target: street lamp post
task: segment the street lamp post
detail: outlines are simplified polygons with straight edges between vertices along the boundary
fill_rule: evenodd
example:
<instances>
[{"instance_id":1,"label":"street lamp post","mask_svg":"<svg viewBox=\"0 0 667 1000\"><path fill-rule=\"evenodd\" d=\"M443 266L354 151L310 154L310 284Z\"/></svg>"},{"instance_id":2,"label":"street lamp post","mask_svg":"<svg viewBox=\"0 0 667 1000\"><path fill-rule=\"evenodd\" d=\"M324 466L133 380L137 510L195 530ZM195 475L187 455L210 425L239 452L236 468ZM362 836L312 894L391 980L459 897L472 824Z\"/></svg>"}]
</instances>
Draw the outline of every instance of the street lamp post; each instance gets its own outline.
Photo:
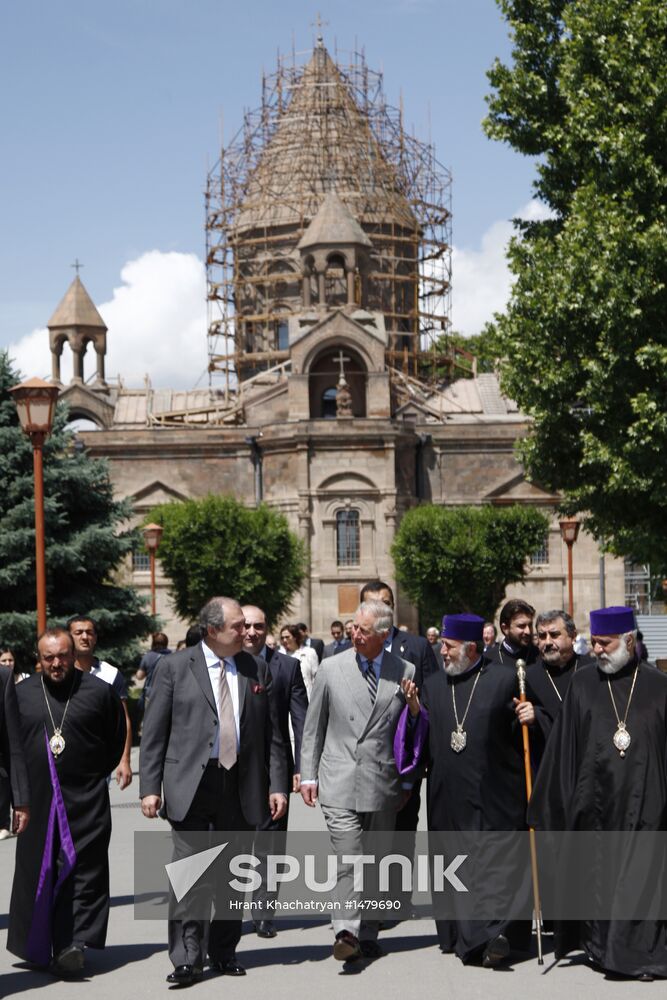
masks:
<instances>
[{"instance_id":1,"label":"street lamp post","mask_svg":"<svg viewBox=\"0 0 667 1000\"><path fill-rule=\"evenodd\" d=\"M568 552L568 611L570 616L574 617L573 584L573 546L577 539L580 527L580 522L575 519L563 519L559 521L561 536L567 546Z\"/></svg>"},{"instance_id":2,"label":"street lamp post","mask_svg":"<svg viewBox=\"0 0 667 1000\"><path fill-rule=\"evenodd\" d=\"M149 552L150 566L151 606L151 611L154 616L156 613L156 592L155 561L156 553L160 543L163 531L162 526L154 523L150 523L144 527L143 532L145 545Z\"/></svg>"},{"instance_id":3,"label":"street lamp post","mask_svg":"<svg viewBox=\"0 0 667 1000\"><path fill-rule=\"evenodd\" d=\"M43 469L43 445L52 428L55 406L60 390L58 386L44 381L38 378L33 378L16 386L10 390L16 405L21 427L30 439L33 450L35 518L36 576L37 626L38 636L46 629L46 584Z\"/></svg>"}]
</instances>

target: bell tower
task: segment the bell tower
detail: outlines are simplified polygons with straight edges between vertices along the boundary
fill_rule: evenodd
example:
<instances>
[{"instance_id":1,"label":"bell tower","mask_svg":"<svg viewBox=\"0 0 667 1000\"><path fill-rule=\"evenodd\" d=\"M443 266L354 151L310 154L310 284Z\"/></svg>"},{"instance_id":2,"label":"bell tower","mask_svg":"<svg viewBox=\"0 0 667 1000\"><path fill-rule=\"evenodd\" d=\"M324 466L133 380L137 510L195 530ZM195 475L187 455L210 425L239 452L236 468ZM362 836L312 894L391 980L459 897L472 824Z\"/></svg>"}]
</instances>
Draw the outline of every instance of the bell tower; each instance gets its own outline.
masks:
<instances>
[{"instance_id":1,"label":"bell tower","mask_svg":"<svg viewBox=\"0 0 667 1000\"><path fill-rule=\"evenodd\" d=\"M49 332L49 341L52 359L52 381L61 383L60 360L65 342L69 345L73 355L73 367L72 384L82 384L84 380L84 357L88 344L92 342L96 355L96 379L90 388L102 392L108 392L108 386L105 380L105 364L107 328L82 282L77 274L47 325Z\"/></svg>"}]
</instances>

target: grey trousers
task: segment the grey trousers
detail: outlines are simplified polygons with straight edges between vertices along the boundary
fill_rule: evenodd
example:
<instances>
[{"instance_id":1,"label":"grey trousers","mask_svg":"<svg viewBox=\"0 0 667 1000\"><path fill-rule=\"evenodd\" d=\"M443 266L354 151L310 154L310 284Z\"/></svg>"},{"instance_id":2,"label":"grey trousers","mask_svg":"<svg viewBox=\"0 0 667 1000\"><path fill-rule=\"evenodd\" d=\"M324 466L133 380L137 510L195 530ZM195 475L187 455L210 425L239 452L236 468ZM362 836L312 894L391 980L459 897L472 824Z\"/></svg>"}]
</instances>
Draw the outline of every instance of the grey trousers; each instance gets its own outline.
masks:
<instances>
[{"instance_id":1,"label":"grey trousers","mask_svg":"<svg viewBox=\"0 0 667 1000\"><path fill-rule=\"evenodd\" d=\"M359 813L353 810L334 807L322 804L321 806L330 837L332 849L335 853L356 854L363 854L362 834L375 831L394 831L396 819L396 808L374 812ZM346 909L345 902L359 895L353 891L354 879L353 865L340 866L335 898L341 903L341 909L337 910L332 922L335 935L343 930L347 930L361 940L376 940L378 935L378 921L369 921L361 918L361 912L356 908Z\"/></svg>"}]
</instances>

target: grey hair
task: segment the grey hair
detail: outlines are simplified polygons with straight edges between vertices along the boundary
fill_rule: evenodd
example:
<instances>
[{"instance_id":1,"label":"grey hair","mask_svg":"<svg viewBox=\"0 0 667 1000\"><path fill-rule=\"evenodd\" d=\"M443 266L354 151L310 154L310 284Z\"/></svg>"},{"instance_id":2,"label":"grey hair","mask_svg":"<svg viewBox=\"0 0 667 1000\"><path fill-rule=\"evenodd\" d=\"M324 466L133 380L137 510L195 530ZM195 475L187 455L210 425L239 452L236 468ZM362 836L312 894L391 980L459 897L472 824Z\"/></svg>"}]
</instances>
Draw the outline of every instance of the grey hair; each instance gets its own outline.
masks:
<instances>
[{"instance_id":1,"label":"grey hair","mask_svg":"<svg viewBox=\"0 0 667 1000\"><path fill-rule=\"evenodd\" d=\"M212 627L216 629L223 629L225 622L225 605L232 605L236 606L239 603L233 598L222 596L218 596L212 598L204 605L199 614L199 626L203 637L207 636L208 626Z\"/></svg>"},{"instance_id":2,"label":"grey hair","mask_svg":"<svg viewBox=\"0 0 667 1000\"><path fill-rule=\"evenodd\" d=\"M359 613L372 615L375 620L373 628L376 633L381 633L389 631L393 626L393 612L390 606L383 602L378 600L369 600L361 603L358 610Z\"/></svg>"},{"instance_id":3,"label":"grey hair","mask_svg":"<svg viewBox=\"0 0 667 1000\"><path fill-rule=\"evenodd\" d=\"M547 611L541 612L537 617L535 621L535 631L541 626L562 618L567 634L572 638L576 638L577 630L574 620L567 612L561 609L553 609Z\"/></svg>"}]
</instances>

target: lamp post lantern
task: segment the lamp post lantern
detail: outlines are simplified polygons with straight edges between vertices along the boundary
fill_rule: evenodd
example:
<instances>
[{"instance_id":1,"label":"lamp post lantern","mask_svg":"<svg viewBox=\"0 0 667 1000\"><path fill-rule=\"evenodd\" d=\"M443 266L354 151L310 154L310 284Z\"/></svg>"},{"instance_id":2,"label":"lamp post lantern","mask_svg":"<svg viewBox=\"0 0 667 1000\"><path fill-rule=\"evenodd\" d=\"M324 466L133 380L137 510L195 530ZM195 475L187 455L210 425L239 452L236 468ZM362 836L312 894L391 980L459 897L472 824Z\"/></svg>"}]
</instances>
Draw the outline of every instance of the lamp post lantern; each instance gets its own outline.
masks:
<instances>
[{"instance_id":1,"label":"lamp post lantern","mask_svg":"<svg viewBox=\"0 0 667 1000\"><path fill-rule=\"evenodd\" d=\"M14 387L10 391L14 399L21 427L30 439L33 450L35 521L36 575L37 625L38 635L46 629L46 585L44 507L43 464L43 445L52 428L56 402L60 391L58 386L44 381L38 378L32 378Z\"/></svg>"},{"instance_id":2,"label":"lamp post lantern","mask_svg":"<svg viewBox=\"0 0 667 1000\"><path fill-rule=\"evenodd\" d=\"M567 546L568 552L568 613L572 618L574 614L573 587L573 546L577 539L580 528L580 521L572 519L563 519L559 521L561 536Z\"/></svg>"},{"instance_id":3,"label":"lamp post lantern","mask_svg":"<svg viewBox=\"0 0 667 1000\"><path fill-rule=\"evenodd\" d=\"M150 566L151 606L152 615L156 615L156 590L155 567L155 556L160 543L163 532L162 526L154 523L150 523L143 528L144 542L149 554Z\"/></svg>"}]
</instances>

